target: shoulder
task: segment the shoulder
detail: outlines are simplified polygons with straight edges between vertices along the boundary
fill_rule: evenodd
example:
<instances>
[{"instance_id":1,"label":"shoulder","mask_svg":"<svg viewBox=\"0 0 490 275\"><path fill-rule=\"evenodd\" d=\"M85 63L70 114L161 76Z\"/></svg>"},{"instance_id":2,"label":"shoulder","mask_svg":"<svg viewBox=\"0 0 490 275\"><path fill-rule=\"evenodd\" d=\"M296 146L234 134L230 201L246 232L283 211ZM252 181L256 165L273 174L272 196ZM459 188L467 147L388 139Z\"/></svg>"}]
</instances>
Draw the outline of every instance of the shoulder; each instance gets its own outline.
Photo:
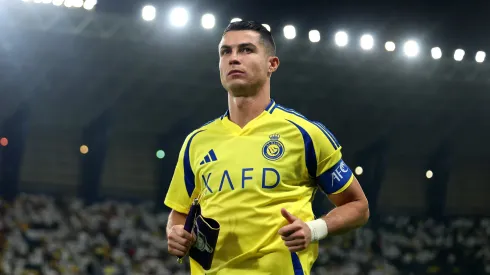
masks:
<instances>
[{"instance_id":1,"label":"shoulder","mask_svg":"<svg viewBox=\"0 0 490 275\"><path fill-rule=\"evenodd\" d=\"M194 130L188 134L185 140L185 144L190 144L195 138L199 137L206 135L206 132L213 129L214 128L216 128L220 118L216 118L212 120L207 122Z\"/></svg>"},{"instance_id":2,"label":"shoulder","mask_svg":"<svg viewBox=\"0 0 490 275\"><path fill-rule=\"evenodd\" d=\"M307 135L314 140L319 141L325 140L325 138L337 148L341 146L340 145L335 137L329 129L322 123L317 121L311 120L305 116L298 112L293 109L287 108L281 105L277 104L274 109L272 113L273 114L280 118L288 121L296 127L303 135L303 136Z\"/></svg>"},{"instance_id":3,"label":"shoulder","mask_svg":"<svg viewBox=\"0 0 490 275\"><path fill-rule=\"evenodd\" d=\"M271 113L279 118L284 119L295 125L296 127L301 128L308 132L320 132L323 125L319 122L311 120L302 114L293 109L288 108L284 106L277 104Z\"/></svg>"}]
</instances>

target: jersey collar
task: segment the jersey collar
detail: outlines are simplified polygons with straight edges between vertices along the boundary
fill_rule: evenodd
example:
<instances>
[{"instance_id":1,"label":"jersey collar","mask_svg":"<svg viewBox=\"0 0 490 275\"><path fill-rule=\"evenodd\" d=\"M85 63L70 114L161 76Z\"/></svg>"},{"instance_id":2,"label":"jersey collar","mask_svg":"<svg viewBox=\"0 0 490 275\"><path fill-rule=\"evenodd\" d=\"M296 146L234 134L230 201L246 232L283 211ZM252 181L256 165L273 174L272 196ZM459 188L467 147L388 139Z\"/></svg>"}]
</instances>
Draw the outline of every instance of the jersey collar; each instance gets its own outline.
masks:
<instances>
[{"instance_id":1,"label":"jersey collar","mask_svg":"<svg viewBox=\"0 0 490 275\"><path fill-rule=\"evenodd\" d=\"M263 112L258 116L252 120L243 128L241 128L229 119L229 110L228 110L220 117L222 122L225 127L231 130L235 133L240 134L244 133L254 122L258 120L265 115L269 114L273 113L272 112L275 108L277 104L273 99L271 99L269 104L268 104Z\"/></svg>"}]
</instances>

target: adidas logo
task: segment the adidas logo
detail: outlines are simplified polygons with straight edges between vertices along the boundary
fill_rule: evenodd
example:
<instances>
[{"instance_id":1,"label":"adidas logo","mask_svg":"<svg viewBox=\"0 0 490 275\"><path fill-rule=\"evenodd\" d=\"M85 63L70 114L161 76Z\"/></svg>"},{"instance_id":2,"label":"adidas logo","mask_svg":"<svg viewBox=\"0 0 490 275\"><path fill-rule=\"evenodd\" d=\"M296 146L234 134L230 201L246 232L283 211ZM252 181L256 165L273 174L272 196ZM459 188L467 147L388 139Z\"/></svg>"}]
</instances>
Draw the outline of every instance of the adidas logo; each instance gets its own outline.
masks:
<instances>
[{"instance_id":1,"label":"adidas logo","mask_svg":"<svg viewBox=\"0 0 490 275\"><path fill-rule=\"evenodd\" d=\"M215 154L213 149L212 148L209 152L200 163L200 165L204 165L203 164L215 161L217 161L217 159L216 154Z\"/></svg>"}]
</instances>

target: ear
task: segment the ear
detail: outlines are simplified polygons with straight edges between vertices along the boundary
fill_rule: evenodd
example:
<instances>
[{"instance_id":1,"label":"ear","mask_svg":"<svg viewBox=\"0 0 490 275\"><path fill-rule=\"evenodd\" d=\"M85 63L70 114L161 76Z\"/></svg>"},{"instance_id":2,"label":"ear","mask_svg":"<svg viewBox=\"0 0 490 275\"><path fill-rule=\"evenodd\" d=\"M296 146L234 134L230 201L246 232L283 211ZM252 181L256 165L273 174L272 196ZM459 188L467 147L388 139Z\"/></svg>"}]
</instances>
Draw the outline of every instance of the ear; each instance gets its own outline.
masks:
<instances>
[{"instance_id":1,"label":"ear","mask_svg":"<svg viewBox=\"0 0 490 275\"><path fill-rule=\"evenodd\" d=\"M276 56L270 56L269 59L269 67L268 72L271 73L276 72L280 64L280 61L278 57Z\"/></svg>"}]
</instances>

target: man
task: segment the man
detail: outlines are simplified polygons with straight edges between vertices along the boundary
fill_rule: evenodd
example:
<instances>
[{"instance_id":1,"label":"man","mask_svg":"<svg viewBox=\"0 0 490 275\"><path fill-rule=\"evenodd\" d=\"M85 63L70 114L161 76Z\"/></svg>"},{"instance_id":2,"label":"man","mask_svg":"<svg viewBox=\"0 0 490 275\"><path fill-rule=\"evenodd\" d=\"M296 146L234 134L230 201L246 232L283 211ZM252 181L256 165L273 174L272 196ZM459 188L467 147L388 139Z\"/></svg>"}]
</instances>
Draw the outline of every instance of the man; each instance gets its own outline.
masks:
<instances>
[{"instance_id":1,"label":"man","mask_svg":"<svg viewBox=\"0 0 490 275\"><path fill-rule=\"evenodd\" d=\"M211 268L205 271L197 262L191 259L191 274L207 274L256 275L269 274L286 275L309 274L318 253L318 241L329 235L337 235L366 224L369 216L368 202L356 178L341 158L341 147L333 135L321 123L310 121L293 110L285 109L270 98L270 77L279 67L279 60L275 53L275 44L271 34L260 24L253 22L235 22L228 26L219 45L219 66L221 82L228 93L229 110L223 115L189 134L184 143L165 202L168 207L172 208L167 225L168 247L170 254L181 257L187 253L197 238L183 229L187 214L194 199L199 197L203 216L216 220L220 225L220 231ZM315 220L312 210L312 198L319 187L337 207L324 216Z\"/></svg>"}]
</instances>

